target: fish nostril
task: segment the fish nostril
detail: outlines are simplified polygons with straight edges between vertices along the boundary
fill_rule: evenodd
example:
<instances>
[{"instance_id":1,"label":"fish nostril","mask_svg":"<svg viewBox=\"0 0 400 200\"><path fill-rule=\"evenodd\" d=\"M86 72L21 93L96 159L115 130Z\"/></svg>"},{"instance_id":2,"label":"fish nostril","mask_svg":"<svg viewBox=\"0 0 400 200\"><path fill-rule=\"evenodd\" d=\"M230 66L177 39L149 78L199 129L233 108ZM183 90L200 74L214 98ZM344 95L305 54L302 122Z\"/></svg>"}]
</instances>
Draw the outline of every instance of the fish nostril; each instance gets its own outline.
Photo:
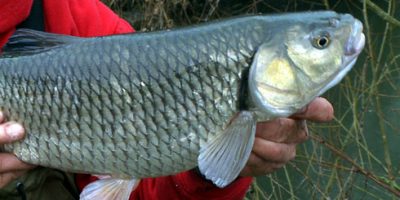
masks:
<instances>
[{"instance_id":1,"label":"fish nostril","mask_svg":"<svg viewBox=\"0 0 400 200\"><path fill-rule=\"evenodd\" d=\"M337 18L331 18L329 21L329 25L335 28L338 27L339 23L339 19Z\"/></svg>"}]
</instances>

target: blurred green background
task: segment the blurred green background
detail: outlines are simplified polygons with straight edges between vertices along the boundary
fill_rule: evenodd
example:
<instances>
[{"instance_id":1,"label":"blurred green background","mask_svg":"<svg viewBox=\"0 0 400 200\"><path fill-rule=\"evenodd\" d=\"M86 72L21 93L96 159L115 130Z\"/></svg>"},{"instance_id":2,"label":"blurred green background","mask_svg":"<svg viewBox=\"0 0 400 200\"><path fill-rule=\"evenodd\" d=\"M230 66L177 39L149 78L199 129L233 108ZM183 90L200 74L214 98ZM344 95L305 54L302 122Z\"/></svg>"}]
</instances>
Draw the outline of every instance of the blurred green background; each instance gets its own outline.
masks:
<instances>
[{"instance_id":1,"label":"blurred green background","mask_svg":"<svg viewBox=\"0 0 400 200\"><path fill-rule=\"evenodd\" d=\"M333 103L335 110L335 120L330 123L321 124L309 123L311 135L311 140L298 147L298 156L283 169L267 176L258 177L247 194L247 199L400 199L400 72L400 0L281 0L171 0L167 1L157 0L102 0L109 6L127 20L139 31L150 31L183 26L226 17L253 13L280 13L309 10L332 10L351 14L363 22L367 41L366 46L353 70L340 84L323 96Z\"/></svg>"}]
</instances>

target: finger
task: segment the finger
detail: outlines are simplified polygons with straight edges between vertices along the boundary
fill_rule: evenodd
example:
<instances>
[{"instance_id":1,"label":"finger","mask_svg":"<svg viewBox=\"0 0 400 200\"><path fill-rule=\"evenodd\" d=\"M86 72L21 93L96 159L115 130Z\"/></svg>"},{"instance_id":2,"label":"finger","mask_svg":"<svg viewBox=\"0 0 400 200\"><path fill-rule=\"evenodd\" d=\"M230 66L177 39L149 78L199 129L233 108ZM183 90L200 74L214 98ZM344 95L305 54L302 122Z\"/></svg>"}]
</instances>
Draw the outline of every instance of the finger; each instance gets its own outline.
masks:
<instances>
[{"instance_id":1,"label":"finger","mask_svg":"<svg viewBox=\"0 0 400 200\"><path fill-rule=\"evenodd\" d=\"M273 142L284 143L300 143L306 141L308 138L308 130L305 121L300 121L292 119L286 118L279 118L274 120L265 122L261 122L257 124L256 136Z\"/></svg>"},{"instance_id":2,"label":"finger","mask_svg":"<svg viewBox=\"0 0 400 200\"><path fill-rule=\"evenodd\" d=\"M26 170L34 168L34 165L28 164L23 162L17 158L14 154L6 153L0 153L0 173L4 173L21 170Z\"/></svg>"},{"instance_id":3,"label":"finger","mask_svg":"<svg viewBox=\"0 0 400 200\"><path fill-rule=\"evenodd\" d=\"M280 163L268 161L258 156L254 153L253 152L250 156L248 161L246 165L253 168L264 168L268 166L268 168L272 168L276 169L281 167L285 164L284 163Z\"/></svg>"},{"instance_id":4,"label":"finger","mask_svg":"<svg viewBox=\"0 0 400 200\"><path fill-rule=\"evenodd\" d=\"M304 119L319 122L326 122L332 120L334 116L334 111L333 107L330 102L325 99L325 98L318 97L314 100L301 111L293 115L292 118L297 119Z\"/></svg>"},{"instance_id":5,"label":"finger","mask_svg":"<svg viewBox=\"0 0 400 200\"><path fill-rule=\"evenodd\" d=\"M279 163L284 163L295 158L296 154L296 145L294 144L277 143L262 139L263 138L255 138L255 139L253 147L253 153L257 155L259 157L267 161Z\"/></svg>"},{"instance_id":6,"label":"finger","mask_svg":"<svg viewBox=\"0 0 400 200\"><path fill-rule=\"evenodd\" d=\"M240 175L243 176L256 176L263 175L271 173L284 166L285 163L279 163L269 162L261 158L254 154L251 154L249 159L245 167L242 171Z\"/></svg>"},{"instance_id":7,"label":"finger","mask_svg":"<svg viewBox=\"0 0 400 200\"><path fill-rule=\"evenodd\" d=\"M0 124L0 144L8 143L13 142L17 140L22 139L24 136L24 128L19 124L15 122L7 122L3 124Z\"/></svg>"},{"instance_id":8,"label":"finger","mask_svg":"<svg viewBox=\"0 0 400 200\"><path fill-rule=\"evenodd\" d=\"M256 134L256 136L262 138L275 142L280 142L285 141L288 136L295 132L296 127L296 123L295 120L287 118L278 118L271 121L261 122L257 123Z\"/></svg>"},{"instance_id":9,"label":"finger","mask_svg":"<svg viewBox=\"0 0 400 200\"><path fill-rule=\"evenodd\" d=\"M268 166L266 166L263 168L256 168L248 166L245 166L242 171L241 170L240 176L246 177L247 176L257 176L269 174L275 171L277 169L274 169Z\"/></svg>"},{"instance_id":10,"label":"finger","mask_svg":"<svg viewBox=\"0 0 400 200\"><path fill-rule=\"evenodd\" d=\"M17 171L1 174L0 175L0 188L2 188L7 185L12 181L23 175L23 174L27 172L24 170L22 171Z\"/></svg>"}]
</instances>

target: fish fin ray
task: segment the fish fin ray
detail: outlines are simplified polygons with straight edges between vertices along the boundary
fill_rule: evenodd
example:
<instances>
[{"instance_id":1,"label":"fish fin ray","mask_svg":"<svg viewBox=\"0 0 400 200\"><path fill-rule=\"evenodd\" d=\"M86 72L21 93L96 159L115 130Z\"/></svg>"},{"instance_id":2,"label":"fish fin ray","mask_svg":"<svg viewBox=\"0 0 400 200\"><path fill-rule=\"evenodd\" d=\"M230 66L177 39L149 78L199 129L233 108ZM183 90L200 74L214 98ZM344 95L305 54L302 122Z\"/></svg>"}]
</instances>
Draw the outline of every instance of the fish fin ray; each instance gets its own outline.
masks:
<instances>
[{"instance_id":1,"label":"fish fin ray","mask_svg":"<svg viewBox=\"0 0 400 200\"><path fill-rule=\"evenodd\" d=\"M217 186L222 188L229 184L237 178L244 167L251 153L252 147L254 142L256 126L256 120L252 113L248 111L240 111L225 129L223 133L219 134L209 142L205 146L201 148L198 160L198 167L200 171L205 177L213 182Z\"/></svg>"},{"instance_id":2,"label":"fish fin ray","mask_svg":"<svg viewBox=\"0 0 400 200\"><path fill-rule=\"evenodd\" d=\"M1 55L3 57L9 57L18 55L30 55L47 51L58 47L67 44L73 43L82 39L77 37L58 34L50 33L28 29L23 28L21 29L17 29L13 35L9 39L5 46L3 47L3 51Z\"/></svg>"},{"instance_id":3,"label":"fish fin ray","mask_svg":"<svg viewBox=\"0 0 400 200\"><path fill-rule=\"evenodd\" d=\"M124 179L108 177L104 176L107 178L100 179L96 181L91 183L84 188L80 195L80 200L112 200L116 199L121 200L129 200L130 195L133 190L138 186L140 180L134 179Z\"/></svg>"}]
</instances>

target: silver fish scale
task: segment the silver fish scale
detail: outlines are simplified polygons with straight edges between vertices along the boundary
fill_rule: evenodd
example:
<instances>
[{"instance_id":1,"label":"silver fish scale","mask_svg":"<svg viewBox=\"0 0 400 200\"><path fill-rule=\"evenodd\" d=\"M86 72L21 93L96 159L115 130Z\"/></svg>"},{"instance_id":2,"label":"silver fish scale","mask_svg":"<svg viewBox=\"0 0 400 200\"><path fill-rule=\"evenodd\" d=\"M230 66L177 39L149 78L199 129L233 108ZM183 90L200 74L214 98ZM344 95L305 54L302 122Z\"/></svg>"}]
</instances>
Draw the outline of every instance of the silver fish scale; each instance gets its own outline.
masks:
<instances>
[{"instance_id":1,"label":"silver fish scale","mask_svg":"<svg viewBox=\"0 0 400 200\"><path fill-rule=\"evenodd\" d=\"M27 162L77 172L129 175L137 178L171 174L196 167L199 150L204 144L222 130L237 110L238 89L242 71L247 67L256 47L268 38L267 31L263 29L256 17L248 17L226 22L221 22L192 28L144 34L124 35L80 40L39 54L20 57L0 59L1 72L0 77L0 104L10 119L23 123L28 133L24 141L4 146L6 150L15 153L18 157Z\"/></svg>"}]
</instances>

